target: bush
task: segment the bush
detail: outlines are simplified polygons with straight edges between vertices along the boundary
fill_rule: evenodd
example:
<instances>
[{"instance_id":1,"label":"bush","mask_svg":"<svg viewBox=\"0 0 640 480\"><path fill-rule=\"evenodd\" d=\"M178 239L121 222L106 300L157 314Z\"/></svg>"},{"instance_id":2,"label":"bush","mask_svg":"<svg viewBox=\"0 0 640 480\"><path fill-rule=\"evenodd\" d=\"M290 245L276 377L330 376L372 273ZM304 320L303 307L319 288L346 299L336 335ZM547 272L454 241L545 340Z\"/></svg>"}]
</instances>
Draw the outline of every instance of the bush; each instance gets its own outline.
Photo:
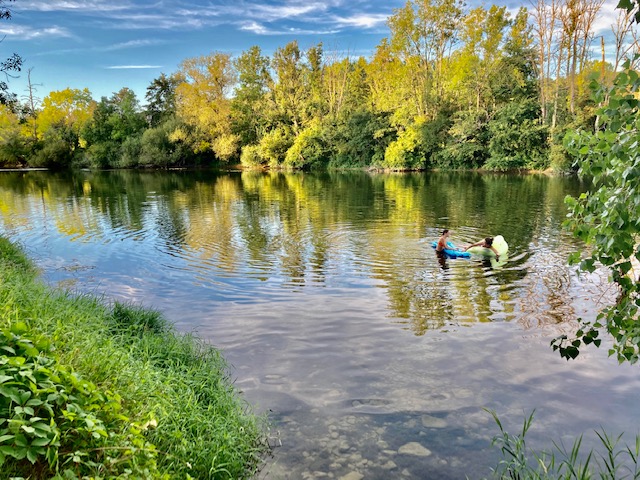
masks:
<instances>
[{"instance_id":1,"label":"bush","mask_svg":"<svg viewBox=\"0 0 640 480\"><path fill-rule=\"evenodd\" d=\"M389 144L385 152L383 161L381 165L384 168L398 170L402 170L423 168L426 161L423 149L423 140L421 128L422 124L414 124L399 132L397 139Z\"/></svg>"},{"instance_id":2,"label":"bush","mask_svg":"<svg viewBox=\"0 0 640 480\"><path fill-rule=\"evenodd\" d=\"M140 158L142 150L142 144L141 137L137 136L131 136L126 138L121 147L121 154L118 163L118 167L123 168L133 168L138 166L140 162Z\"/></svg>"},{"instance_id":3,"label":"bush","mask_svg":"<svg viewBox=\"0 0 640 480\"><path fill-rule=\"evenodd\" d=\"M30 476L35 472L49 471L70 478L89 476L128 476L132 473L147 478L158 475L156 463L157 451L145 438L143 433L146 428L132 422L122 412L122 399L111 392L101 392L97 387L54 359L51 343L45 338L34 340L27 335L28 328L26 324L18 322L0 332L0 466L10 475Z\"/></svg>"},{"instance_id":4,"label":"bush","mask_svg":"<svg viewBox=\"0 0 640 480\"><path fill-rule=\"evenodd\" d=\"M319 167L326 163L326 150L322 136L321 126L315 125L304 129L295 139L292 146L287 151L285 158L284 165L295 168Z\"/></svg>"},{"instance_id":5,"label":"bush","mask_svg":"<svg viewBox=\"0 0 640 480\"><path fill-rule=\"evenodd\" d=\"M246 167L257 167L263 164L263 159L261 153L261 149L259 145L246 145L242 147L241 160L241 164Z\"/></svg>"},{"instance_id":6,"label":"bush","mask_svg":"<svg viewBox=\"0 0 640 480\"><path fill-rule=\"evenodd\" d=\"M293 136L290 130L285 127L278 127L263 136L260 142L260 150L262 158L269 163L270 166L277 167L283 163L287 152L293 143Z\"/></svg>"}]
</instances>

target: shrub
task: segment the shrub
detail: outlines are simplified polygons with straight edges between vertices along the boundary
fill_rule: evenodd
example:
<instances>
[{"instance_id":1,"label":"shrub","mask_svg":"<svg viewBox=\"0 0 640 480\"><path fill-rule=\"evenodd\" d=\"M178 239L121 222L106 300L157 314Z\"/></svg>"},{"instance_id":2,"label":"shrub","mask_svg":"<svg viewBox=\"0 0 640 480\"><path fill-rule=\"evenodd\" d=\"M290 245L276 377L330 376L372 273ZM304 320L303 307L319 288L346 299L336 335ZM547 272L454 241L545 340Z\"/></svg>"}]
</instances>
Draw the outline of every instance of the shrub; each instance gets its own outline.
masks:
<instances>
[{"instance_id":1,"label":"shrub","mask_svg":"<svg viewBox=\"0 0 640 480\"><path fill-rule=\"evenodd\" d=\"M287 152L293 143L293 136L290 130L285 127L278 127L263 136L260 142L260 149L262 158L269 163L272 167L276 167L282 164L285 158Z\"/></svg>"},{"instance_id":2,"label":"shrub","mask_svg":"<svg viewBox=\"0 0 640 480\"><path fill-rule=\"evenodd\" d=\"M122 412L121 397L110 392L102 392L93 384L55 360L50 342L43 338L35 340L27 336L28 326L18 322L0 332L0 465L8 474L29 476L36 472L49 471L70 478L96 475L113 477L132 473L146 477L157 474L155 447L146 440L143 434L144 429L132 422Z\"/></svg>"},{"instance_id":3,"label":"shrub","mask_svg":"<svg viewBox=\"0 0 640 480\"><path fill-rule=\"evenodd\" d=\"M261 149L259 145L246 145L242 147L241 160L241 164L246 167L257 167L263 164L263 159L261 153Z\"/></svg>"}]
</instances>

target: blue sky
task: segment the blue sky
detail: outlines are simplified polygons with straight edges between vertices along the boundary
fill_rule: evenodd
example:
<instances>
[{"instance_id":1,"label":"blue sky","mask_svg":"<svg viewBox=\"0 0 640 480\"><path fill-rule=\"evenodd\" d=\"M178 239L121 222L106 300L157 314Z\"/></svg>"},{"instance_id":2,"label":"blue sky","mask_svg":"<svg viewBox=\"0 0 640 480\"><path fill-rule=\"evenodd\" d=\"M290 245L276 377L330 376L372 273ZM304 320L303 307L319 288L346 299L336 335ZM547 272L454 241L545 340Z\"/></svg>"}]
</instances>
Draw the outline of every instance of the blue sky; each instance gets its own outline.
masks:
<instances>
[{"instance_id":1,"label":"blue sky","mask_svg":"<svg viewBox=\"0 0 640 480\"><path fill-rule=\"evenodd\" d=\"M10 89L20 96L26 93L26 69L32 68L32 83L38 85L37 95L42 98L51 91L67 88L88 88L95 99L110 95L125 86L133 89L143 103L146 86L163 72L169 74L177 70L181 60L218 51L236 56L253 45L259 45L265 55L271 55L275 49L295 39L305 49L321 41L326 51L369 57L380 40L389 34L385 19L404 4L405 0L172 0L17 0L9 5L13 14L13 19L0 21L0 57L4 59L14 52L19 53L25 61L25 68L19 79L10 80ZM598 25L602 32L608 30L617 0L607 0ZM493 2L515 11L519 6L530 3L508 0ZM481 4L479 0L467 0L472 7ZM487 8L492 2L482 2Z\"/></svg>"}]
</instances>

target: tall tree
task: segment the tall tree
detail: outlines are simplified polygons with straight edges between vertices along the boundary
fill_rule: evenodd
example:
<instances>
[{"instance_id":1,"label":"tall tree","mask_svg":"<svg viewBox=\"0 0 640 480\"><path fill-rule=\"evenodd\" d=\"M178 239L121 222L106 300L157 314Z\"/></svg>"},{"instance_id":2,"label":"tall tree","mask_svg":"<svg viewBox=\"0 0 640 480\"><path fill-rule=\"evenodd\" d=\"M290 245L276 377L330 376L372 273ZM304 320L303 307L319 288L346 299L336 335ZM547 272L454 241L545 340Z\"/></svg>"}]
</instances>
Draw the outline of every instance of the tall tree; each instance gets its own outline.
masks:
<instances>
[{"instance_id":1,"label":"tall tree","mask_svg":"<svg viewBox=\"0 0 640 480\"><path fill-rule=\"evenodd\" d=\"M457 40L462 12L463 3L459 0L427 0L421 1L409 0L403 8L397 9L388 21L391 32L390 44L393 51L406 63L415 58L418 63L416 73L420 73L420 78L415 79L417 88L428 92L425 98L430 104L435 102L441 98L443 85L443 68L445 58Z\"/></svg>"},{"instance_id":2,"label":"tall tree","mask_svg":"<svg viewBox=\"0 0 640 480\"><path fill-rule=\"evenodd\" d=\"M88 156L93 166L100 167L113 167L126 166L122 163L123 155L123 146L126 142L130 143L139 140L147 124L135 93L130 89L125 87L117 92L113 93L111 97L103 97L94 110L91 121L87 125L83 132L83 136L88 146ZM128 167L132 162L127 162Z\"/></svg>"},{"instance_id":3,"label":"tall tree","mask_svg":"<svg viewBox=\"0 0 640 480\"><path fill-rule=\"evenodd\" d=\"M272 100L280 123L288 124L292 127L294 134L298 134L303 128L304 109L308 95L308 90L305 85L305 75L303 61L303 55L296 40L282 47L277 49L272 58L272 67L276 75L276 82L271 86Z\"/></svg>"},{"instance_id":4,"label":"tall tree","mask_svg":"<svg viewBox=\"0 0 640 480\"><path fill-rule=\"evenodd\" d=\"M95 107L95 103L88 89L75 89L67 88L63 90L50 92L44 99L42 103L42 110L39 116L38 133L42 137L49 129L63 126L74 132L78 136L84 127L90 120Z\"/></svg>"},{"instance_id":5,"label":"tall tree","mask_svg":"<svg viewBox=\"0 0 640 480\"><path fill-rule=\"evenodd\" d=\"M230 55L222 53L215 53L208 55L187 59L183 61L179 72L185 80L176 87L176 107L178 116L187 124L193 127L195 135L191 138L194 151L199 152L213 151L220 160L227 161L237 153L238 139L231 131L231 104L230 95L236 80L236 75Z\"/></svg>"},{"instance_id":6,"label":"tall tree","mask_svg":"<svg viewBox=\"0 0 640 480\"><path fill-rule=\"evenodd\" d=\"M243 145L255 144L262 135L266 127L266 97L269 86L272 81L269 71L269 59L262 55L261 49L257 46L253 46L248 50L242 53L233 63L238 75L238 81L231 104L231 113L233 121L233 132L240 137Z\"/></svg>"},{"instance_id":7,"label":"tall tree","mask_svg":"<svg viewBox=\"0 0 640 480\"><path fill-rule=\"evenodd\" d=\"M37 121L39 113L39 109L40 99L36 96L37 88L40 84L33 84L31 80L31 73L33 69L29 67L28 72L28 78L27 95L25 95L24 99L26 103L26 121L30 126L31 141L34 146L38 140L38 130Z\"/></svg>"},{"instance_id":8,"label":"tall tree","mask_svg":"<svg viewBox=\"0 0 640 480\"><path fill-rule=\"evenodd\" d=\"M182 78L178 75L172 75L168 76L163 73L159 77L153 80L146 90L145 97L147 102L146 109L147 120L150 126L154 127L175 115L175 95L176 87L182 82Z\"/></svg>"}]
</instances>

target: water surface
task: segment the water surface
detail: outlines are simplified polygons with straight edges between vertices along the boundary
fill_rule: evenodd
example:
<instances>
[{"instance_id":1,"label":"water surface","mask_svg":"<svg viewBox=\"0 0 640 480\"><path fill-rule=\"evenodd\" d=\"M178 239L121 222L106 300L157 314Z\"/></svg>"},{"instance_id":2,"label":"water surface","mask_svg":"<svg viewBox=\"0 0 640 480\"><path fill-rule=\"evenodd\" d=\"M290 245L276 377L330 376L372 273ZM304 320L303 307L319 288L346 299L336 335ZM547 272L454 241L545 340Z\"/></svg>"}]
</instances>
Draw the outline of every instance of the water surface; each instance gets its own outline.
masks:
<instances>
[{"instance_id":1,"label":"water surface","mask_svg":"<svg viewBox=\"0 0 640 480\"><path fill-rule=\"evenodd\" d=\"M601 273L582 277L565 264L568 253L581 247L560 228L566 214L564 195L577 195L587 187L574 178L446 173L404 174L333 173L317 174L287 173L119 172L48 173L44 172L1 172L0 177L0 233L22 244L51 284L160 309L182 331L194 331L223 350L236 383L257 412L267 412L272 421L273 454L260 476L267 479L358 478L458 479L487 477L498 458L488 444L498 429L483 408L496 410L507 427L516 432L526 414L537 409L531 440L533 447L550 447L552 440L569 443L584 432L586 445L595 445L593 430L602 426L612 433L637 434L640 382L637 367L621 366L606 356L606 348L585 350L575 361L567 362L549 348L551 338L575 328L577 317L590 318L614 296ZM430 245L444 227L453 229L452 241L462 245L501 233L510 245L508 257L498 265L480 258L439 261Z\"/></svg>"}]
</instances>

